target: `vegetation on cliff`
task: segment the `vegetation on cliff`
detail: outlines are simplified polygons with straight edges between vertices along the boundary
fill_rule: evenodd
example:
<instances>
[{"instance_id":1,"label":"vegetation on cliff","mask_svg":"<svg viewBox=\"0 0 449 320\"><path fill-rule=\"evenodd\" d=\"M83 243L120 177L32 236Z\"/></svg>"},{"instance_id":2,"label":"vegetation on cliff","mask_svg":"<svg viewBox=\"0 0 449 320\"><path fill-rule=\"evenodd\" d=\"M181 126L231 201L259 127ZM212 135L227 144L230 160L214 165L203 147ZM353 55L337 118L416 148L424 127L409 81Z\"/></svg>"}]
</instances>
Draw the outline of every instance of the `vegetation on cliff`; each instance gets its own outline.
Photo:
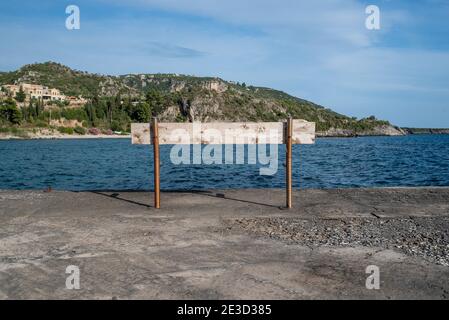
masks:
<instances>
[{"instance_id":1,"label":"vegetation on cliff","mask_svg":"<svg viewBox=\"0 0 449 320\"><path fill-rule=\"evenodd\" d=\"M90 99L87 104L80 108L69 108L63 103L56 103L51 107L43 105L42 101L34 99L23 105L11 119L11 108L18 107L10 97L1 101L0 125L15 125L44 127L50 125L52 119L78 120L85 128L94 127L116 131L129 131L130 122L147 122L154 115L165 121L280 121L290 116L316 122L318 131L325 132L331 130L345 130L354 134L365 133L382 126L389 126L389 122L377 120L374 116L359 120L339 114L327 108L273 89L249 86L210 77L200 77L172 74L148 74L113 76L102 75L73 70L60 64L49 62L46 63L27 65L16 71L0 73L0 85L19 83L35 83L58 89L66 95L81 96Z\"/></svg>"}]
</instances>

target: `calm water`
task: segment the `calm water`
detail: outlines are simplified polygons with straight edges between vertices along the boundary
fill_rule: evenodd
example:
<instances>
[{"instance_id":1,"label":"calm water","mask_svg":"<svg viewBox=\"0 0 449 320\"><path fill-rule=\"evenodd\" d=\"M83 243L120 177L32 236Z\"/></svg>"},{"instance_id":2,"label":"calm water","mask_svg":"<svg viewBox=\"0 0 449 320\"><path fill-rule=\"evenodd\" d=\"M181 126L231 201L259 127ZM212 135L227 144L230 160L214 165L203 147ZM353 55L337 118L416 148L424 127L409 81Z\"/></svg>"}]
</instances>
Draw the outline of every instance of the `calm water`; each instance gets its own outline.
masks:
<instances>
[{"instance_id":1,"label":"calm water","mask_svg":"<svg viewBox=\"0 0 449 320\"><path fill-rule=\"evenodd\" d=\"M433 136L421 136L348 138L334 139L319 139L315 145L305 146L294 146L293 164L294 186L304 188L367 187L406 186L449 186L449 135ZM50 140L0 141L0 189L43 189L49 186L55 189L74 190L147 190L153 188L152 177L152 155L150 146L133 146L128 139L94 140ZM161 189L253 188L284 187L284 170L285 146L279 146L279 172L273 176L259 176L259 165L172 165L169 159L170 146L162 146L161 153Z\"/></svg>"}]
</instances>

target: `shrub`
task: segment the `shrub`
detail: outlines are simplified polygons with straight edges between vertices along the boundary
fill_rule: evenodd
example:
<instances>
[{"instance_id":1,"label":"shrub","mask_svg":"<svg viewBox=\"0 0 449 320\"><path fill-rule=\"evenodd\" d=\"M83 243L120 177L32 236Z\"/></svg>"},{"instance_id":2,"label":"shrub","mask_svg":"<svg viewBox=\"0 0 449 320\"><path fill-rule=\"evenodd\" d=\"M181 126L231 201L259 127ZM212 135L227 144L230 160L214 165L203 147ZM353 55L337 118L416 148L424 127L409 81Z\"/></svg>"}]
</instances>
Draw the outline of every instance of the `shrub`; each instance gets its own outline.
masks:
<instances>
[{"instance_id":1,"label":"shrub","mask_svg":"<svg viewBox=\"0 0 449 320\"><path fill-rule=\"evenodd\" d=\"M74 132L80 135L85 135L86 133L86 129L82 127L78 126L76 128L75 126Z\"/></svg>"},{"instance_id":2,"label":"shrub","mask_svg":"<svg viewBox=\"0 0 449 320\"><path fill-rule=\"evenodd\" d=\"M87 120L87 115L84 109L71 109L65 108L61 110L61 116L67 119L68 120L75 120L82 121Z\"/></svg>"},{"instance_id":3,"label":"shrub","mask_svg":"<svg viewBox=\"0 0 449 320\"><path fill-rule=\"evenodd\" d=\"M38 120L35 122L35 126L41 128L45 128L49 127L48 123L45 121L41 120Z\"/></svg>"},{"instance_id":4,"label":"shrub","mask_svg":"<svg viewBox=\"0 0 449 320\"><path fill-rule=\"evenodd\" d=\"M89 134L93 135L97 135L101 134L101 131L97 128L90 128L88 131Z\"/></svg>"},{"instance_id":5,"label":"shrub","mask_svg":"<svg viewBox=\"0 0 449 320\"><path fill-rule=\"evenodd\" d=\"M58 127L58 131L63 134L67 134L72 135L74 132L73 128L63 127Z\"/></svg>"},{"instance_id":6,"label":"shrub","mask_svg":"<svg viewBox=\"0 0 449 320\"><path fill-rule=\"evenodd\" d=\"M10 133L15 136L24 138L28 138L28 133L24 130L20 128L13 127L11 128L10 129Z\"/></svg>"},{"instance_id":7,"label":"shrub","mask_svg":"<svg viewBox=\"0 0 449 320\"><path fill-rule=\"evenodd\" d=\"M119 121L115 120L113 122L112 120L111 129L113 131L122 131L123 129Z\"/></svg>"}]
</instances>

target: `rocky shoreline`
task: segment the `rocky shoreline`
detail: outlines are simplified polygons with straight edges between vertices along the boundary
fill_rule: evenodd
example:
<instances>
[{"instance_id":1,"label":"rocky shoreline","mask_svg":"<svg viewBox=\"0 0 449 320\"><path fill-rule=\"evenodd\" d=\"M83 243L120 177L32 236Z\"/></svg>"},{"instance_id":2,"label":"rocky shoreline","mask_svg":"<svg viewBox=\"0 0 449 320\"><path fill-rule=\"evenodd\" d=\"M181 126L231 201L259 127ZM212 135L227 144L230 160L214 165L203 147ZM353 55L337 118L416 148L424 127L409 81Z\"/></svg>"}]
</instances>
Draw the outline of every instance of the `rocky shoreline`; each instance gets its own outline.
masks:
<instances>
[{"instance_id":1,"label":"rocky shoreline","mask_svg":"<svg viewBox=\"0 0 449 320\"><path fill-rule=\"evenodd\" d=\"M0 134L0 140L44 140L67 139L125 139L129 139L132 137L129 135L115 135L117 134L109 135L103 134L95 135L87 134L83 135L73 134L72 135L68 134L47 134L49 135L41 134L33 134L31 133L24 136L22 135L14 135L9 133L7 134Z\"/></svg>"},{"instance_id":2,"label":"rocky shoreline","mask_svg":"<svg viewBox=\"0 0 449 320\"><path fill-rule=\"evenodd\" d=\"M436 135L449 134L449 129L439 128L410 128L400 127L389 125L382 126L376 127L373 130L357 132L357 131L350 129L344 129L332 128L326 131L316 133L317 137L355 137L378 136L395 136L418 135Z\"/></svg>"},{"instance_id":3,"label":"rocky shoreline","mask_svg":"<svg viewBox=\"0 0 449 320\"><path fill-rule=\"evenodd\" d=\"M400 136L407 135L407 132L400 128L395 126L387 125L379 126L371 130L362 131L358 131L351 129L346 129L332 128L326 131L322 132L317 132L317 137L347 137L370 136Z\"/></svg>"},{"instance_id":4,"label":"rocky shoreline","mask_svg":"<svg viewBox=\"0 0 449 320\"><path fill-rule=\"evenodd\" d=\"M416 128L402 128L389 125L376 127L372 130L359 132L349 129L332 128L326 131L317 132L316 135L318 138L322 138L326 137L331 138L361 137L374 136L394 136L417 135L449 134L449 129ZM46 134L27 132L26 135L16 135L9 133L0 133L0 140L28 140L51 139L104 139L125 138L130 139L131 135L108 135L104 134L96 135L87 134L83 135L73 134L72 135L66 134Z\"/></svg>"},{"instance_id":5,"label":"rocky shoreline","mask_svg":"<svg viewBox=\"0 0 449 320\"><path fill-rule=\"evenodd\" d=\"M406 134L415 134L413 135L422 134L449 134L449 128L443 129L445 128L402 128Z\"/></svg>"}]
</instances>

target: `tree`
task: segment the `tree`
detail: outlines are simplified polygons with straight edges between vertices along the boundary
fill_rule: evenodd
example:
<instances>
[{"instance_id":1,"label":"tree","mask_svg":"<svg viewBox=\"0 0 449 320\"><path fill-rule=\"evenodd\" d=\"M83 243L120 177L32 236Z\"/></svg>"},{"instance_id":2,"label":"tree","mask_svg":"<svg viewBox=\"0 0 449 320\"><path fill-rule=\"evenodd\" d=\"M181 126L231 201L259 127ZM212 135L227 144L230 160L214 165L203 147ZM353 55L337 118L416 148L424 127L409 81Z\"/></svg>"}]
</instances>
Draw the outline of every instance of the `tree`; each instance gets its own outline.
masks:
<instances>
[{"instance_id":1,"label":"tree","mask_svg":"<svg viewBox=\"0 0 449 320\"><path fill-rule=\"evenodd\" d=\"M29 121L31 117L31 113L30 111L32 107L32 103L33 102L29 101L28 107L25 107L25 105L22 109L22 118L25 122Z\"/></svg>"},{"instance_id":2,"label":"tree","mask_svg":"<svg viewBox=\"0 0 449 320\"><path fill-rule=\"evenodd\" d=\"M25 92L24 92L22 87L21 86L18 92L17 92L15 97L16 101L20 102L24 102L26 98L26 96Z\"/></svg>"},{"instance_id":3,"label":"tree","mask_svg":"<svg viewBox=\"0 0 449 320\"><path fill-rule=\"evenodd\" d=\"M88 119L88 121L91 123L89 124L95 125L97 119L95 111L95 107L90 103L89 103L84 106L84 109L87 115Z\"/></svg>"},{"instance_id":4,"label":"tree","mask_svg":"<svg viewBox=\"0 0 449 320\"><path fill-rule=\"evenodd\" d=\"M9 98L9 99L5 100L0 106L0 119L11 123L12 124L20 124L22 117L21 111L17 108L15 101Z\"/></svg>"},{"instance_id":5,"label":"tree","mask_svg":"<svg viewBox=\"0 0 449 320\"><path fill-rule=\"evenodd\" d=\"M35 103L35 111L36 117L39 117L41 115L43 108L43 103L42 99L37 99Z\"/></svg>"},{"instance_id":6,"label":"tree","mask_svg":"<svg viewBox=\"0 0 449 320\"><path fill-rule=\"evenodd\" d=\"M164 107L164 98L160 91L159 91L152 89L146 95L146 99L149 106L153 114L153 116L156 116L162 112Z\"/></svg>"},{"instance_id":7,"label":"tree","mask_svg":"<svg viewBox=\"0 0 449 320\"><path fill-rule=\"evenodd\" d=\"M151 113L150 106L146 103L140 103L135 106L133 106L130 116L132 120L143 123L149 122L151 117Z\"/></svg>"}]
</instances>

